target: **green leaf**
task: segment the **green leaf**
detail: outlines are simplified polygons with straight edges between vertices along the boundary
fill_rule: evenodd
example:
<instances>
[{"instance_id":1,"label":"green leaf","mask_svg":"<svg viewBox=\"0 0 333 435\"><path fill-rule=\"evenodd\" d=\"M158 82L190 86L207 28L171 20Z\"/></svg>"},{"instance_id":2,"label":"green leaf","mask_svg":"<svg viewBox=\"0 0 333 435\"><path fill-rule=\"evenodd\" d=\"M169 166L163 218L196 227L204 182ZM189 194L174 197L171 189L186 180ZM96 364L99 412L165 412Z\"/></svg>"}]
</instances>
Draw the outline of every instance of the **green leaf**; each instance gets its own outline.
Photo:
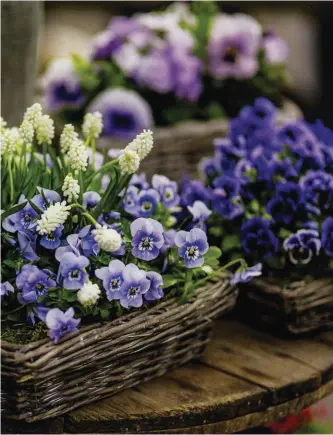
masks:
<instances>
[{"instance_id":1,"label":"green leaf","mask_svg":"<svg viewBox=\"0 0 333 435\"><path fill-rule=\"evenodd\" d=\"M21 210L27 205L28 201L25 201L15 206L1 214L1 221L11 215L15 213L16 213Z\"/></svg>"},{"instance_id":2,"label":"green leaf","mask_svg":"<svg viewBox=\"0 0 333 435\"><path fill-rule=\"evenodd\" d=\"M210 246L206 254L205 255L205 259L218 259L221 255L222 254L221 249L215 246Z\"/></svg>"},{"instance_id":3,"label":"green leaf","mask_svg":"<svg viewBox=\"0 0 333 435\"><path fill-rule=\"evenodd\" d=\"M169 275L167 274L162 276L163 280L163 286L161 286L165 289L173 286L177 284L178 282L177 277L176 279L173 275Z\"/></svg>"},{"instance_id":4,"label":"green leaf","mask_svg":"<svg viewBox=\"0 0 333 435\"><path fill-rule=\"evenodd\" d=\"M235 234L228 234L230 235L226 235L222 240L222 245L221 243L222 251L226 252L229 251L230 251L241 246L240 239L239 235Z\"/></svg>"},{"instance_id":5,"label":"green leaf","mask_svg":"<svg viewBox=\"0 0 333 435\"><path fill-rule=\"evenodd\" d=\"M103 321L104 320L108 320L109 318L109 311L106 309L100 309L100 315Z\"/></svg>"},{"instance_id":6,"label":"green leaf","mask_svg":"<svg viewBox=\"0 0 333 435\"><path fill-rule=\"evenodd\" d=\"M36 213L40 215L43 214L43 211L29 199L28 200L28 201L31 206L36 212Z\"/></svg>"},{"instance_id":7,"label":"green leaf","mask_svg":"<svg viewBox=\"0 0 333 435\"><path fill-rule=\"evenodd\" d=\"M5 259L4 261L3 259L3 264L4 264L9 267L12 268L16 269L17 267L17 262L13 260L9 259Z\"/></svg>"}]
</instances>

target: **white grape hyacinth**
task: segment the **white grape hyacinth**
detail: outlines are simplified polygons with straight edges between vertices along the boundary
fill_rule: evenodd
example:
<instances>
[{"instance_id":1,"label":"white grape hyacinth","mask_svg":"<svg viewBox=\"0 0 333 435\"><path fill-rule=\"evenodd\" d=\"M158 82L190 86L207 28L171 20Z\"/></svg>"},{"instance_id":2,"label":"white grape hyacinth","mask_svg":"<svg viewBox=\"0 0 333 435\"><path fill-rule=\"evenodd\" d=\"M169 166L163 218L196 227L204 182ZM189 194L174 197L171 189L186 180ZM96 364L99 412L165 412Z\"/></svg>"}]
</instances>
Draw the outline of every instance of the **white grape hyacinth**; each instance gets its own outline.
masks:
<instances>
[{"instance_id":1,"label":"white grape hyacinth","mask_svg":"<svg viewBox=\"0 0 333 435\"><path fill-rule=\"evenodd\" d=\"M99 225L96 229L91 232L101 249L107 252L114 252L121 248L122 240L120 234L115 230L107 227L106 225L102 226Z\"/></svg>"},{"instance_id":2,"label":"white grape hyacinth","mask_svg":"<svg viewBox=\"0 0 333 435\"><path fill-rule=\"evenodd\" d=\"M85 171L87 167L88 161L88 155L85 147L82 141L78 139L72 143L67 153L67 157L68 163L72 170L83 171Z\"/></svg>"},{"instance_id":3,"label":"white grape hyacinth","mask_svg":"<svg viewBox=\"0 0 333 435\"><path fill-rule=\"evenodd\" d=\"M34 136L34 128L31 122L26 119L24 119L19 129L22 138L26 143L27 144L31 144L33 140Z\"/></svg>"},{"instance_id":4,"label":"white grape hyacinth","mask_svg":"<svg viewBox=\"0 0 333 435\"><path fill-rule=\"evenodd\" d=\"M74 179L72 175L73 174L69 174L65 177L64 182L62 188L63 194L66 199L69 203L71 203L75 201L79 198L80 190L80 186L78 180Z\"/></svg>"},{"instance_id":5,"label":"white grape hyacinth","mask_svg":"<svg viewBox=\"0 0 333 435\"><path fill-rule=\"evenodd\" d=\"M61 151L63 154L67 153L70 148L72 144L78 140L78 134L75 130L73 125L71 124L66 124L64 127L60 137L60 147Z\"/></svg>"},{"instance_id":6,"label":"white grape hyacinth","mask_svg":"<svg viewBox=\"0 0 333 435\"><path fill-rule=\"evenodd\" d=\"M145 158L151 151L153 147L153 132L150 130L143 130L143 132L137 135L132 142L129 143L125 149L126 150L131 150L136 152L141 160Z\"/></svg>"},{"instance_id":7,"label":"white grape hyacinth","mask_svg":"<svg viewBox=\"0 0 333 435\"><path fill-rule=\"evenodd\" d=\"M119 158L119 163L122 175L135 173L139 168L140 164L140 158L138 154L133 150L129 149L126 147L121 153L120 157Z\"/></svg>"},{"instance_id":8,"label":"white grape hyacinth","mask_svg":"<svg viewBox=\"0 0 333 435\"><path fill-rule=\"evenodd\" d=\"M101 291L97 284L93 284L91 281L87 281L83 286L77 293L77 298L80 304L85 307L93 305L95 305L97 301L100 297L101 295Z\"/></svg>"},{"instance_id":9,"label":"white grape hyacinth","mask_svg":"<svg viewBox=\"0 0 333 435\"><path fill-rule=\"evenodd\" d=\"M27 109L24 115L24 120L26 120L32 124L34 128L36 128L39 121L42 116L42 108L40 104L39 103L35 103Z\"/></svg>"},{"instance_id":10,"label":"white grape hyacinth","mask_svg":"<svg viewBox=\"0 0 333 435\"><path fill-rule=\"evenodd\" d=\"M54 124L53 120L48 116L50 115L43 115L37 120L36 125L36 136L38 144L41 145L45 144L49 145L51 144L54 137L55 131Z\"/></svg>"},{"instance_id":11,"label":"white grape hyacinth","mask_svg":"<svg viewBox=\"0 0 333 435\"><path fill-rule=\"evenodd\" d=\"M49 234L55 231L60 225L64 224L68 217L69 216L71 207L67 205L65 201L61 202L58 202L48 207L41 216L41 217L37 222L37 232L41 235Z\"/></svg>"},{"instance_id":12,"label":"white grape hyacinth","mask_svg":"<svg viewBox=\"0 0 333 435\"><path fill-rule=\"evenodd\" d=\"M22 148L23 144L23 140L20 134L20 132L18 128L14 127L13 128L5 129L5 130L1 136L1 155L5 154L7 158L12 158L16 152Z\"/></svg>"},{"instance_id":13,"label":"white grape hyacinth","mask_svg":"<svg viewBox=\"0 0 333 435\"><path fill-rule=\"evenodd\" d=\"M2 118L4 117L0 116L0 131L2 134L7 125L7 122Z\"/></svg>"},{"instance_id":14,"label":"white grape hyacinth","mask_svg":"<svg viewBox=\"0 0 333 435\"><path fill-rule=\"evenodd\" d=\"M83 134L86 138L91 137L97 139L100 135L102 131L103 127L102 113L96 111L96 112L91 113L87 113L84 117L84 121L82 126L82 130Z\"/></svg>"}]
</instances>

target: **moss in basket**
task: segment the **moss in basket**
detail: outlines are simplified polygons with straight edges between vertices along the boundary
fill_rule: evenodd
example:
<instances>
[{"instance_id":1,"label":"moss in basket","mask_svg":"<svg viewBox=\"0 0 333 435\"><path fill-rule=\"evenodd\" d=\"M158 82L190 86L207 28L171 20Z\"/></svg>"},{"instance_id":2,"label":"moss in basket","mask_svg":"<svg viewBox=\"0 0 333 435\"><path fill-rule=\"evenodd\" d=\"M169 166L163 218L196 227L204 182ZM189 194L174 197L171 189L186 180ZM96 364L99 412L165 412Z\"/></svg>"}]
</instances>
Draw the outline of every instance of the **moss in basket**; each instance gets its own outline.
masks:
<instances>
[{"instance_id":1,"label":"moss in basket","mask_svg":"<svg viewBox=\"0 0 333 435\"><path fill-rule=\"evenodd\" d=\"M3 338L17 342L25 342L45 336L46 326L50 337L56 344L62 336L78 330L79 326L94 322L112 320L130 311L146 309L162 300L174 297L184 304L195 294L195 289L205 284L209 279L221 276L229 265L219 266L220 248L208 245L206 233L206 220L211 212L201 201L189 205L183 197L177 183L161 175L154 175L150 183L144 174L136 175L141 162L150 152L153 146L153 132L145 130L137 136L115 156L103 156L96 148L96 142L103 129L102 115L97 112L85 114L82 129L83 137L79 136L72 125L65 125L58 146L53 148L54 129L52 119L43 113L40 105L36 104L26 110L22 125L18 128L8 128L3 120L0 126L5 139L2 144L2 168L3 186L1 223L2 227L2 278L1 289L3 328ZM238 263L243 269L247 266L243 259L236 259L231 265Z\"/></svg>"}]
</instances>

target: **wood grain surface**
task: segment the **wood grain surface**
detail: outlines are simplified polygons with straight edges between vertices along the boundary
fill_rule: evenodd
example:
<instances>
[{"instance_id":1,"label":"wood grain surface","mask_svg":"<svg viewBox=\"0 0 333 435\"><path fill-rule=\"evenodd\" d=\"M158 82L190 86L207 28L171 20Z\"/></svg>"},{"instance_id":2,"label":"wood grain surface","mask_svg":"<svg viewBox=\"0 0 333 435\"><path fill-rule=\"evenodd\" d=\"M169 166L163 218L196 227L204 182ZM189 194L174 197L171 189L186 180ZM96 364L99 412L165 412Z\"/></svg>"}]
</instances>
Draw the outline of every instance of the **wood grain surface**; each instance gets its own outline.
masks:
<instances>
[{"instance_id":1,"label":"wood grain surface","mask_svg":"<svg viewBox=\"0 0 333 435\"><path fill-rule=\"evenodd\" d=\"M22 424L22 422L3 422L2 433L15 433L20 426L20 433L48 433L45 429L47 422L49 431L52 426L53 433L164 433L231 433L281 418L293 412L297 412L315 402L333 391L333 332L327 332L296 340L283 340L244 325L231 318L219 320L214 327L214 335L201 361L194 362L161 377L120 393L112 397L73 411L61 418L44 422L44 426Z\"/></svg>"}]
</instances>

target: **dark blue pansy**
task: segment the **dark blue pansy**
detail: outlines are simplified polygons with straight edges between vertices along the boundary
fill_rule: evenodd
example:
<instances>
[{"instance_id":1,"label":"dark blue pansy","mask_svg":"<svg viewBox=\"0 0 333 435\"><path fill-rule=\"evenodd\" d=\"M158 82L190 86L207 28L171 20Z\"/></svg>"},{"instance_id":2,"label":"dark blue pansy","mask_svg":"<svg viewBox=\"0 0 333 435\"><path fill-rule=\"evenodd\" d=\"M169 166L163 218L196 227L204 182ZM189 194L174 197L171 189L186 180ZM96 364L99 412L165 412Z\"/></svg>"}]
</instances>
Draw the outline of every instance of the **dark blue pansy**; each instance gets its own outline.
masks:
<instances>
[{"instance_id":1,"label":"dark blue pansy","mask_svg":"<svg viewBox=\"0 0 333 435\"><path fill-rule=\"evenodd\" d=\"M278 239L270 229L270 223L258 216L253 218L246 220L243 224L241 228L241 241L243 249L246 254L250 256L257 256L261 259L265 259L275 254L278 250Z\"/></svg>"},{"instance_id":2,"label":"dark blue pansy","mask_svg":"<svg viewBox=\"0 0 333 435\"><path fill-rule=\"evenodd\" d=\"M283 247L286 252L288 252L290 260L294 264L308 264L311 260L314 255L318 255L320 250L321 244L318 231L314 230L306 229L301 229L295 234L293 234L284 240Z\"/></svg>"}]
</instances>

